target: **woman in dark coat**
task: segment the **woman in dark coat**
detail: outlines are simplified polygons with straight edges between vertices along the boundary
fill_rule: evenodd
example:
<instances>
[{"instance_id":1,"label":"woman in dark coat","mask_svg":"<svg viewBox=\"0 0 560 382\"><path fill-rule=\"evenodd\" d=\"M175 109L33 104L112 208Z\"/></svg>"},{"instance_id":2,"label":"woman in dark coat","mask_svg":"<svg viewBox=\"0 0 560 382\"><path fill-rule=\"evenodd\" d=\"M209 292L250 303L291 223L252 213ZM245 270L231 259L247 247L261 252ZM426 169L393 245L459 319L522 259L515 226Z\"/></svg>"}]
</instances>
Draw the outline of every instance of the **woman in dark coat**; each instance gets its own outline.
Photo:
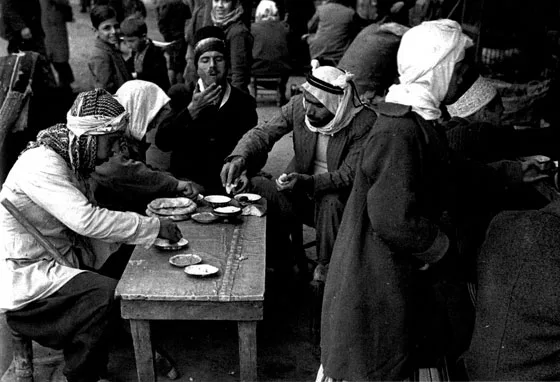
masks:
<instances>
[{"instance_id":1,"label":"woman in dark coat","mask_svg":"<svg viewBox=\"0 0 560 382\"><path fill-rule=\"evenodd\" d=\"M333 252L324 295L321 334L321 366L317 381L348 380L401 380L411 377L411 356L413 345L411 326L418 316L414 309L416 281L424 270L444 256L449 246L449 239L441 226L447 197L448 153L445 139L434 124L441 114L440 103L453 103L469 85L460 74L471 68L463 59L465 50L473 42L461 32L460 24L450 20L438 20L414 28L404 34L398 53L400 84L390 87L385 104L380 104L377 110L379 116L363 149L362 162L357 168L354 184L345 211Z\"/></svg>"}]
</instances>

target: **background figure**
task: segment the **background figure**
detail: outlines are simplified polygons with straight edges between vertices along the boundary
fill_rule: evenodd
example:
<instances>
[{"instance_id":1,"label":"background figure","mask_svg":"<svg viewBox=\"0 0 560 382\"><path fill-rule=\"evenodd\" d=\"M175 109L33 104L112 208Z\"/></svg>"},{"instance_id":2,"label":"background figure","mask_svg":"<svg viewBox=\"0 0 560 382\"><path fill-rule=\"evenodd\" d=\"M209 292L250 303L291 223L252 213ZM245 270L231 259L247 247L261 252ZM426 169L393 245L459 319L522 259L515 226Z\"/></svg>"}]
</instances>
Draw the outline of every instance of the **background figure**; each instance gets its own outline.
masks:
<instances>
[{"instance_id":1,"label":"background figure","mask_svg":"<svg viewBox=\"0 0 560 382\"><path fill-rule=\"evenodd\" d=\"M74 79L72 69L69 63L69 47L68 32L66 23L74 20L71 6L68 0L40 0L42 11L42 25L45 32L45 39L47 56L57 72L59 86L63 88L69 88Z\"/></svg>"},{"instance_id":2,"label":"background figure","mask_svg":"<svg viewBox=\"0 0 560 382\"><path fill-rule=\"evenodd\" d=\"M1 0L1 6L5 37L8 42L8 54L15 53L21 51L33 51L46 56L46 51L44 39L44 32L41 23L41 8L39 0Z\"/></svg>"},{"instance_id":3,"label":"background figure","mask_svg":"<svg viewBox=\"0 0 560 382\"><path fill-rule=\"evenodd\" d=\"M109 6L101 5L97 5L92 8L90 15L91 20L96 36L88 65L92 78L92 87L104 89L111 93L116 92L119 87L127 81L133 79L128 70L119 48L120 25L115 10Z\"/></svg>"},{"instance_id":4,"label":"background figure","mask_svg":"<svg viewBox=\"0 0 560 382\"><path fill-rule=\"evenodd\" d=\"M262 0L256 9L255 20L251 27L251 32L254 38L253 53L252 75L266 77L281 77L281 82L279 91L281 94L281 102L282 106L286 102L285 95L286 84L288 80L291 70L291 59L288 48L289 28L287 24L279 19L279 13L275 3L270 0Z\"/></svg>"},{"instance_id":5,"label":"background figure","mask_svg":"<svg viewBox=\"0 0 560 382\"><path fill-rule=\"evenodd\" d=\"M372 24L364 28L351 43L339 63L339 67L353 74L358 93L364 102L371 102L377 97L383 97L390 85L396 82L398 77L397 68L397 53L401 38L408 28L396 23L387 23L382 25Z\"/></svg>"},{"instance_id":6,"label":"background figure","mask_svg":"<svg viewBox=\"0 0 560 382\"><path fill-rule=\"evenodd\" d=\"M192 17L191 8L181 0L167 0L163 1L159 1L156 8L157 20L158 29L166 42L174 42L165 49L167 63L169 80L171 85L184 82L183 75L186 63L187 44L184 38L184 29L185 23Z\"/></svg>"},{"instance_id":7,"label":"background figure","mask_svg":"<svg viewBox=\"0 0 560 382\"><path fill-rule=\"evenodd\" d=\"M195 35L198 30L206 26L212 25L222 29L226 38L226 44L228 48L229 72L228 77L231 81L231 85L243 91L249 93L249 86L251 74L252 57L253 37L244 20L245 11L240 0L212 0L206 2L205 5L196 8L193 12L193 16L187 23L185 27L185 38L188 44L186 57L187 63L184 76L187 83L194 83L197 79L197 72L195 67L194 52Z\"/></svg>"},{"instance_id":8,"label":"background figure","mask_svg":"<svg viewBox=\"0 0 560 382\"><path fill-rule=\"evenodd\" d=\"M157 85L165 92L169 89L169 80L167 70L167 64L162 50L154 45L152 41L147 36L147 26L143 18L133 15L128 17L121 23L120 27L124 42L131 51L131 56L127 61L127 67L133 78L152 82Z\"/></svg>"},{"instance_id":9,"label":"background figure","mask_svg":"<svg viewBox=\"0 0 560 382\"><path fill-rule=\"evenodd\" d=\"M352 8L342 4L341 0L328 0L318 7L312 18L308 23L308 30L309 34L304 36L309 45L309 50L311 59L317 59L323 65L337 66L344 53L359 31L362 26L362 21Z\"/></svg>"}]
</instances>

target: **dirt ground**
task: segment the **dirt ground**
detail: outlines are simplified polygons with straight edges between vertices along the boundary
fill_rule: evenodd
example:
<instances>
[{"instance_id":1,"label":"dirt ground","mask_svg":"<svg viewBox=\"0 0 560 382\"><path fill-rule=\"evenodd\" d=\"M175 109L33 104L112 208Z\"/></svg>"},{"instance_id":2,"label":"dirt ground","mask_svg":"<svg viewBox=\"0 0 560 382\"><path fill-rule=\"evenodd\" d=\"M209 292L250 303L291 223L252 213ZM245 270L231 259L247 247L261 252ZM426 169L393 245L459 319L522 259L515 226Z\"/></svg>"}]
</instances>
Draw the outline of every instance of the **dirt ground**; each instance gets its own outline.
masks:
<instances>
[{"instance_id":1,"label":"dirt ground","mask_svg":"<svg viewBox=\"0 0 560 382\"><path fill-rule=\"evenodd\" d=\"M259 322L257 339L258 375L260 381L313 381L319 366L319 351L310 332L310 309L312 300L306 283L289 276L285 276L267 275L267 290L265 300L264 321ZM237 327L235 323L222 321L204 322L183 321L179 322L159 322L154 325L154 337L177 363L181 378L177 381L239 381ZM88 14L79 13L78 0L71 0L74 11L75 21L68 24L71 48L71 64L77 81L72 86L78 91L89 89L89 75L87 67L87 59L94 36ZM136 381L136 370L131 340L124 335L114 340L109 367L111 381L120 382ZM41 382L51 381L56 382L64 380L61 374L63 363L61 353L35 346L36 381ZM276 176L280 174L292 155L291 137L287 136L276 144L264 169ZM269 119L279 110L268 102L266 98L259 98L258 111L260 122ZM156 27L154 4L147 0L149 37L158 40L163 40ZM307 242L313 238L313 229L305 228L304 237ZM14 380L9 370L0 381L7 382ZM0 54L5 54L7 43L0 39ZM303 77L290 78L290 83L302 84ZM312 248L307 256L314 257ZM0 377L5 370L0 369ZM159 380L169 380L160 376ZM1 340L6 341L5 335Z\"/></svg>"}]
</instances>

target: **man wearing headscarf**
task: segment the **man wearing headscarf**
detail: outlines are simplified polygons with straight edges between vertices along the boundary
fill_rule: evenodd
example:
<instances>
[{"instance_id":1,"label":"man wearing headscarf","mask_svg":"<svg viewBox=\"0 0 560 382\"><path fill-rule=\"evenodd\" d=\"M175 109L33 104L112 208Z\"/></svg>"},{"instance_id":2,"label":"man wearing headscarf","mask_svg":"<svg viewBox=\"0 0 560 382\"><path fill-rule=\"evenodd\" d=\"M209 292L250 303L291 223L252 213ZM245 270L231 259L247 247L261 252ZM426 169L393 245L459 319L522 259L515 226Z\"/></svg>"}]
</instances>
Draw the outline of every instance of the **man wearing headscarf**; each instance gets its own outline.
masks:
<instances>
[{"instance_id":1,"label":"man wearing headscarf","mask_svg":"<svg viewBox=\"0 0 560 382\"><path fill-rule=\"evenodd\" d=\"M156 134L155 141L158 148L164 151L171 151L171 164L170 171L178 178L191 180L202 186L206 194L225 193L218 175L223 164L223 158L229 154L239 139L257 123L256 103L253 97L233 86L227 77L228 73L229 57L224 34L220 27L208 26L199 30L196 37L195 54L196 67L199 78L196 84L176 84L170 90L171 105L179 115L179 121L160 127Z\"/></svg>"},{"instance_id":2,"label":"man wearing headscarf","mask_svg":"<svg viewBox=\"0 0 560 382\"><path fill-rule=\"evenodd\" d=\"M40 132L35 142L31 142L12 168L0 193L0 198L9 200L73 267L65 266L53 260L43 247L4 207L0 207L0 289L0 311L5 311L8 324L16 332L45 346L64 350L65 361L64 374L69 382L96 381L106 373L108 342L112 320L116 306L114 295L117 281L93 271L102 266L110 253L93 252L90 239L113 243L139 244L149 248L158 236L175 242L182 237L176 225L168 221L141 216L135 213L117 212L94 206L91 201L87 179L96 166L108 159L128 122L128 112L105 90L97 89L79 95L67 115L67 123L56 125Z\"/></svg>"},{"instance_id":3,"label":"man wearing headscarf","mask_svg":"<svg viewBox=\"0 0 560 382\"><path fill-rule=\"evenodd\" d=\"M130 122L124 132L126 144L120 145L115 154L107 161L97 167L91 177L95 185L95 199L102 206L117 210L143 213L151 200L162 197L171 197L179 195L194 198L198 195L198 190L192 182L177 179L168 172L148 166L146 157L152 146L146 140L146 136L149 130L154 129L163 124L173 124L176 120L176 115L169 105L169 98L161 88L150 82L139 80L131 80L121 86L115 95L116 99L121 103L130 115Z\"/></svg>"},{"instance_id":4,"label":"man wearing headscarf","mask_svg":"<svg viewBox=\"0 0 560 382\"><path fill-rule=\"evenodd\" d=\"M249 189L264 196L268 200L269 228L269 238L288 238L290 227L305 223L315 226L317 238L317 252L320 266L316 272L318 280L324 281L326 270L346 200L349 195L362 145L376 118L373 111L362 106L356 96L351 74L330 66L316 68L302 86L303 94L292 97L276 116L269 121L254 128L244 135L227 159L221 174L222 182L227 189L238 183L238 179L245 170L250 176L256 174L265 164L268 153L277 141L287 134L293 132L294 156L283 174L275 183L262 177L252 177ZM269 243L270 252L282 250L272 239ZM236 192L243 188L238 186Z\"/></svg>"},{"instance_id":5,"label":"man wearing headscarf","mask_svg":"<svg viewBox=\"0 0 560 382\"><path fill-rule=\"evenodd\" d=\"M449 246L449 239L443 228L442 218L447 202L448 153L445 139L433 124L440 115L440 104L454 102L473 82L472 66L465 59L465 49L473 44L462 32L459 24L449 19L425 23L408 31L403 36L397 55L400 84L391 86L386 97L387 102L377 105L378 118L363 149L362 162L357 166L355 179L334 248L324 294L321 324L321 365L316 381L346 380L350 381L399 380L410 378L414 366L413 351L415 347L419 321L430 323L418 313L416 302L422 297L418 282L429 268L443 258Z\"/></svg>"}]
</instances>

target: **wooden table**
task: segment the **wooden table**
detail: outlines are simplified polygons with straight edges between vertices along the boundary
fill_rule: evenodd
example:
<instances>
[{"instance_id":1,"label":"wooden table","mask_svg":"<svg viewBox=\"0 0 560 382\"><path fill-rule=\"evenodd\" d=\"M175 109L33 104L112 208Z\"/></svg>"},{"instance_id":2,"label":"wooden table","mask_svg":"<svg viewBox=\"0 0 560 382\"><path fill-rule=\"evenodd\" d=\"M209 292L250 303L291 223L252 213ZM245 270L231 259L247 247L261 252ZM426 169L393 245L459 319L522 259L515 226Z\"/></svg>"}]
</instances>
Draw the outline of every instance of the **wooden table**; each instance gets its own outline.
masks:
<instances>
[{"instance_id":1,"label":"wooden table","mask_svg":"<svg viewBox=\"0 0 560 382\"><path fill-rule=\"evenodd\" d=\"M137 246L117 287L117 294L121 296L121 313L123 318L130 320L133 338L138 378L140 382L155 381L154 361L150 333L150 320L229 320L238 321L238 326L241 382L257 380L256 337L257 321L263 319L263 305L265 285L265 235L266 217L242 216L237 223L228 223L199 224L190 220L178 223L183 235L189 242L188 248L174 252L164 252L153 247L146 249ZM202 257L203 262L218 266L221 271L215 276L199 278L186 275L183 268L173 267L168 261L169 257L181 253L196 253Z\"/></svg>"}]
</instances>

